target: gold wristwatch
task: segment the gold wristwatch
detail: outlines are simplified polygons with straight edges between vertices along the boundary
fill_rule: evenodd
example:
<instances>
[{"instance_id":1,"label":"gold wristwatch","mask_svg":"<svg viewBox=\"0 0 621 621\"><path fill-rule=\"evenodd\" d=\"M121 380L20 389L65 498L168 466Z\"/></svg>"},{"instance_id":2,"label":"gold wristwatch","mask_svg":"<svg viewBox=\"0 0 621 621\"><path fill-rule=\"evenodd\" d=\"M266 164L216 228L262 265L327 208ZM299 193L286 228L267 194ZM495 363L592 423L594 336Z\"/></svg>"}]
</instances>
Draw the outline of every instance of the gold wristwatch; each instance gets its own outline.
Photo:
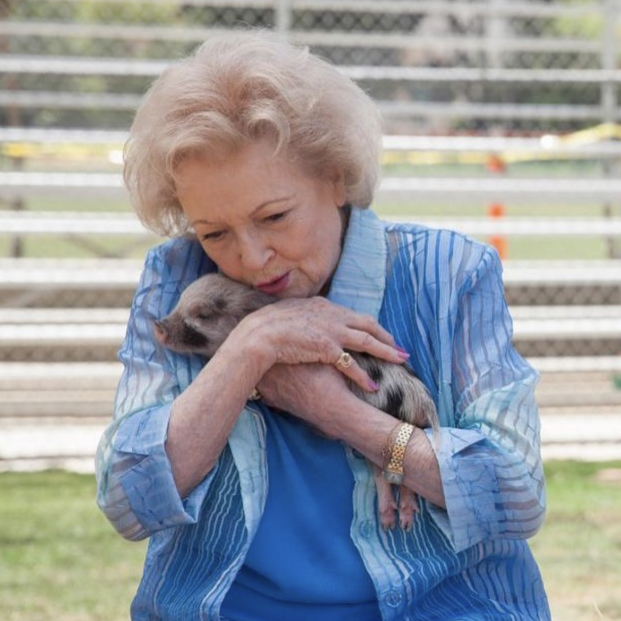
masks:
<instances>
[{"instance_id":1,"label":"gold wristwatch","mask_svg":"<svg viewBox=\"0 0 621 621\"><path fill-rule=\"evenodd\" d=\"M395 439L390 449L390 457L388 463L383 472L384 478L391 484L399 485L403 482L404 474L403 464L405 455L405 451L408 443L414 430L414 426L408 423L402 423L399 428Z\"/></svg>"}]
</instances>

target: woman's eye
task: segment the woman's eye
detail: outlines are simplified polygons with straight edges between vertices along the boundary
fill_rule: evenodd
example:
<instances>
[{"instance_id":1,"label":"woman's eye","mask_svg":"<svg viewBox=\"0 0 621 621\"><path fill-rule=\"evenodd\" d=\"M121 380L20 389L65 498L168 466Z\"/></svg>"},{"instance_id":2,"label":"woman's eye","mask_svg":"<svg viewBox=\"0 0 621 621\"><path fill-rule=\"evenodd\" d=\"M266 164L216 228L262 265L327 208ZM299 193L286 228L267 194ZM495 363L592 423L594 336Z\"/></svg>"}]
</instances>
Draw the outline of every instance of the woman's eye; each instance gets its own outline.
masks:
<instances>
[{"instance_id":1,"label":"woman's eye","mask_svg":"<svg viewBox=\"0 0 621 621\"><path fill-rule=\"evenodd\" d=\"M278 212L265 217L264 220L266 222L276 222L282 219L286 216L287 212Z\"/></svg>"},{"instance_id":2,"label":"woman's eye","mask_svg":"<svg viewBox=\"0 0 621 621\"><path fill-rule=\"evenodd\" d=\"M204 241L214 241L222 238L225 232L221 231L215 231L213 232L207 233L202 235L201 238Z\"/></svg>"}]
</instances>

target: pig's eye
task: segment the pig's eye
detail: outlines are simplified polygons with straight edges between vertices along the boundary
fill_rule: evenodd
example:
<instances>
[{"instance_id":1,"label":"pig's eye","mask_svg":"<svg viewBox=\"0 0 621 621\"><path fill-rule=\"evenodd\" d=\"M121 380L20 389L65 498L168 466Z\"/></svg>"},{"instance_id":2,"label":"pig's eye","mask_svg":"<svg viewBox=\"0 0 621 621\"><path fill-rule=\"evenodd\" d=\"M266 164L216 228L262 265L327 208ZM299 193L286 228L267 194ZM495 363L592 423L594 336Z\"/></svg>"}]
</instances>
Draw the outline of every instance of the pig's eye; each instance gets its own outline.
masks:
<instances>
[{"instance_id":1,"label":"pig's eye","mask_svg":"<svg viewBox=\"0 0 621 621\"><path fill-rule=\"evenodd\" d=\"M207 321L211 319L212 319L213 315L209 313L203 312L196 314L196 317L201 320Z\"/></svg>"},{"instance_id":2,"label":"pig's eye","mask_svg":"<svg viewBox=\"0 0 621 621\"><path fill-rule=\"evenodd\" d=\"M213 300L213 305L216 311L221 312L225 311L227 309L228 305L226 298L222 297L217 298Z\"/></svg>"}]
</instances>

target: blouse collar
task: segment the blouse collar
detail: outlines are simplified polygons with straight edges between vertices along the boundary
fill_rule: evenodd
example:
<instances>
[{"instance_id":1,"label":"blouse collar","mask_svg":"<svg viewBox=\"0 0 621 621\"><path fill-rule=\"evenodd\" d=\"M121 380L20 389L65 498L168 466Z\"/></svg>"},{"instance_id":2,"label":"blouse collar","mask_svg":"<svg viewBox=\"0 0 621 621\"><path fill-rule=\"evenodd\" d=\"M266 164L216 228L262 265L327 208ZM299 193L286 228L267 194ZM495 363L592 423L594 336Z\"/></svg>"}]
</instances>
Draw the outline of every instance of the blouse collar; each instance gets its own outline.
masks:
<instances>
[{"instance_id":1,"label":"blouse collar","mask_svg":"<svg viewBox=\"0 0 621 621\"><path fill-rule=\"evenodd\" d=\"M371 210L353 207L351 213L344 241L343 250L331 283L328 299L358 312L378 318L382 303L385 288L387 251L383 224Z\"/></svg>"}]
</instances>

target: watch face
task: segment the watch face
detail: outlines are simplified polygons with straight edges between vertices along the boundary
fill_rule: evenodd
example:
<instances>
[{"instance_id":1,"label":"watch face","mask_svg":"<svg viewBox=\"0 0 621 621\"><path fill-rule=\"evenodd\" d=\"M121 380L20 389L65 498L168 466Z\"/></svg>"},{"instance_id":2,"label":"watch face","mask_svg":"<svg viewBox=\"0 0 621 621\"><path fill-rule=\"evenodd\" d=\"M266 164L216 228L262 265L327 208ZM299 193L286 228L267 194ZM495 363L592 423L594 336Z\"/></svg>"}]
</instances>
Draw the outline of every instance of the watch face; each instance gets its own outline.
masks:
<instances>
[{"instance_id":1,"label":"watch face","mask_svg":"<svg viewBox=\"0 0 621 621\"><path fill-rule=\"evenodd\" d=\"M403 472L398 472L387 470L386 469L383 473L384 478L391 484L399 485L402 483L404 476Z\"/></svg>"}]
</instances>

